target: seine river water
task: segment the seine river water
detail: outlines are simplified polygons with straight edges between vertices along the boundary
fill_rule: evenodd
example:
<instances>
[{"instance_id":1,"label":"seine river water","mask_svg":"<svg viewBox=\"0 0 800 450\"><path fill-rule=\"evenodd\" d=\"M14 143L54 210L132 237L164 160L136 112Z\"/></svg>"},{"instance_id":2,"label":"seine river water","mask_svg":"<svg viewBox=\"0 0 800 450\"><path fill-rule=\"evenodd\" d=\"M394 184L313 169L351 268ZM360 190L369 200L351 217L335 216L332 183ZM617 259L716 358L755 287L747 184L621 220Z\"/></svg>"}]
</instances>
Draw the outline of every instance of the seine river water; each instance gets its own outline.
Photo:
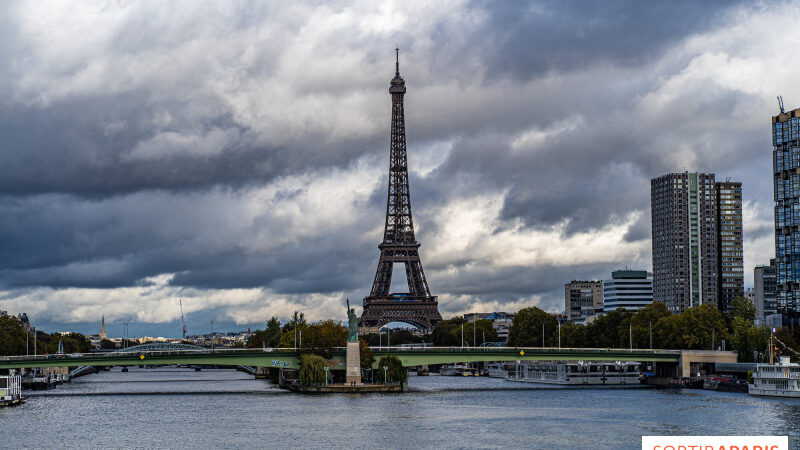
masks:
<instances>
[{"instance_id":1,"label":"seine river water","mask_svg":"<svg viewBox=\"0 0 800 450\"><path fill-rule=\"evenodd\" d=\"M28 403L14 408L0 408L0 448L45 447L136 447L183 448L228 447L427 448L431 447L596 448L641 448L641 435L788 435L794 449L800 442L800 400L755 398L744 394L691 390L623 389L569 389L533 388L527 384L487 378L423 377L410 376L409 394L304 396L279 390L272 384L232 370L205 370L201 372L181 368L133 369L125 374L117 370L89 375L50 391L28 392Z\"/></svg>"}]
</instances>

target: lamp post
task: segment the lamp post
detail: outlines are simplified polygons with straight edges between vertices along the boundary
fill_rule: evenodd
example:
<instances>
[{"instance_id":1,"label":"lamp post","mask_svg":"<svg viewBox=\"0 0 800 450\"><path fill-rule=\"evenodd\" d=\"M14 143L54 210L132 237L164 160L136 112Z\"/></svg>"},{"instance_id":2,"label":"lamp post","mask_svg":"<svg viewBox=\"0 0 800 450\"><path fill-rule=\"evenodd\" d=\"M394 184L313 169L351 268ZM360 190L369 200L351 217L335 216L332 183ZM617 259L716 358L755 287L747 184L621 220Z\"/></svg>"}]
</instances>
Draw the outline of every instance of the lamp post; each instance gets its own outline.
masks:
<instances>
[{"instance_id":1,"label":"lamp post","mask_svg":"<svg viewBox=\"0 0 800 450\"><path fill-rule=\"evenodd\" d=\"M649 336L650 344L649 348L651 349L653 348L652 341L652 322L649 322Z\"/></svg>"},{"instance_id":2,"label":"lamp post","mask_svg":"<svg viewBox=\"0 0 800 450\"><path fill-rule=\"evenodd\" d=\"M213 352L214 346L214 339L213 322L215 321L211 320L211 349Z\"/></svg>"},{"instance_id":3,"label":"lamp post","mask_svg":"<svg viewBox=\"0 0 800 450\"><path fill-rule=\"evenodd\" d=\"M542 328L542 346L544 349L545 345L545 323L543 319Z\"/></svg>"},{"instance_id":4,"label":"lamp post","mask_svg":"<svg viewBox=\"0 0 800 450\"><path fill-rule=\"evenodd\" d=\"M632 350L632 323L629 323L629 349Z\"/></svg>"},{"instance_id":5,"label":"lamp post","mask_svg":"<svg viewBox=\"0 0 800 450\"><path fill-rule=\"evenodd\" d=\"M324 367L325 377L325 386L328 386L328 377L329 367L327 366Z\"/></svg>"},{"instance_id":6,"label":"lamp post","mask_svg":"<svg viewBox=\"0 0 800 450\"><path fill-rule=\"evenodd\" d=\"M561 349L561 323L559 319L558 324L558 348Z\"/></svg>"},{"instance_id":7,"label":"lamp post","mask_svg":"<svg viewBox=\"0 0 800 450\"><path fill-rule=\"evenodd\" d=\"M473 347L476 346L476 319L477 318L473 317Z\"/></svg>"},{"instance_id":8,"label":"lamp post","mask_svg":"<svg viewBox=\"0 0 800 450\"><path fill-rule=\"evenodd\" d=\"M464 336L463 338L464 332L464 324L462 321L461 332L461 348L465 347L464 346Z\"/></svg>"},{"instance_id":9,"label":"lamp post","mask_svg":"<svg viewBox=\"0 0 800 450\"><path fill-rule=\"evenodd\" d=\"M36 331L35 327L31 327L32 331L33 329L34 339L34 356L37 356L37 340Z\"/></svg>"},{"instance_id":10,"label":"lamp post","mask_svg":"<svg viewBox=\"0 0 800 450\"><path fill-rule=\"evenodd\" d=\"M384 374L384 381L385 385L388 385L388 381L387 374L388 366L383 366Z\"/></svg>"}]
</instances>

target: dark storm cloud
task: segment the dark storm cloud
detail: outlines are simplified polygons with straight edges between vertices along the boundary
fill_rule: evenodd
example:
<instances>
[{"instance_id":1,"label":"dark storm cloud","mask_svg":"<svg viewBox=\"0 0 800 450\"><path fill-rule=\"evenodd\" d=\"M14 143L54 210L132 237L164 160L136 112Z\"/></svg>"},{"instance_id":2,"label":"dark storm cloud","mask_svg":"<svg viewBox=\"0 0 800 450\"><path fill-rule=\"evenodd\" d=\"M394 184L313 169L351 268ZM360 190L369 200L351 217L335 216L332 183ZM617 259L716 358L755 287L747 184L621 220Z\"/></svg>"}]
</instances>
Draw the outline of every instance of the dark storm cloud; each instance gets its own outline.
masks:
<instances>
[{"instance_id":1,"label":"dark storm cloud","mask_svg":"<svg viewBox=\"0 0 800 450\"><path fill-rule=\"evenodd\" d=\"M665 49L694 32L705 29L714 24L727 9L736 6L735 2L714 1L704 2L682 1L653 3L633 1L617 1L599 2L586 0L573 2L553 1L532 2L525 4L504 1L476 2L475 6L489 15L480 32L475 34L471 44L480 50L482 58L490 74L495 76L506 72L525 79L551 71L571 71L595 64L632 65L642 64L656 60Z\"/></svg>"}]
</instances>

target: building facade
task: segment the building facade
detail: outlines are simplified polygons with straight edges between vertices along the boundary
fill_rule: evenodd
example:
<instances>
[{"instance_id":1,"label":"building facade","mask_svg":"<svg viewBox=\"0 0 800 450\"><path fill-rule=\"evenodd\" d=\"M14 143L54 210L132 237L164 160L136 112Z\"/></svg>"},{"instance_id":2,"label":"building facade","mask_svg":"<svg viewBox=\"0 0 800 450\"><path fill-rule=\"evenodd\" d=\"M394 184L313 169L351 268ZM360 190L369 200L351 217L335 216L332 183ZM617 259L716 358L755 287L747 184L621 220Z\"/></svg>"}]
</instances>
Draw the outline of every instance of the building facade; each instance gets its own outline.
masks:
<instances>
[{"instance_id":1,"label":"building facade","mask_svg":"<svg viewBox=\"0 0 800 450\"><path fill-rule=\"evenodd\" d=\"M586 318L603 312L603 283L600 281L582 281L574 280L569 283L565 284L565 313L569 322L582 323Z\"/></svg>"},{"instance_id":2,"label":"building facade","mask_svg":"<svg viewBox=\"0 0 800 450\"><path fill-rule=\"evenodd\" d=\"M733 299L744 295L744 284L742 218L742 183L727 181L715 183L717 204L717 241L718 265L717 269L718 277L718 298L719 308L725 315L731 311Z\"/></svg>"},{"instance_id":3,"label":"building facade","mask_svg":"<svg viewBox=\"0 0 800 450\"><path fill-rule=\"evenodd\" d=\"M776 264L776 296L778 313L783 314L789 323L796 323L800 313L800 108L785 113L782 107L781 114L772 117L773 163Z\"/></svg>"},{"instance_id":4,"label":"building facade","mask_svg":"<svg viewBox=\"0 0 800 450\"><path fill-rule=\"evenodd\" d=\"M609 312L623 308L627 310L635 311L653 302L653 294L652 277L647 271L641 270L627 270L621 270L613 271L611 279L603 281L603 312Z\"/></svg>"},{"instance_id":5,"label":"building facade","mask_svg":"<svg viewBox=\"0 0 800 450\"><path fill-rule=\"evenodd\" d=\"M777 282L775 259L771 259L769 265L759 265L754 268L754 278L753 303L756 310L756 320L763 324L766 316L777 314L777 300L776 296Z\"/></svg>"},{"instance_id":6,"label":"building facade","mask_svg":"<svg viewBox=\"0 0 800 450\"><path fill-rule=\"evenodd\" d=\"M679 313L688 308L710 303L718 306L719 276L716 187L714 174L684 172L668 174L651 180L652 247L653 259L653 300L664 303L672 312Z\"/></svg>"}]
</instances>

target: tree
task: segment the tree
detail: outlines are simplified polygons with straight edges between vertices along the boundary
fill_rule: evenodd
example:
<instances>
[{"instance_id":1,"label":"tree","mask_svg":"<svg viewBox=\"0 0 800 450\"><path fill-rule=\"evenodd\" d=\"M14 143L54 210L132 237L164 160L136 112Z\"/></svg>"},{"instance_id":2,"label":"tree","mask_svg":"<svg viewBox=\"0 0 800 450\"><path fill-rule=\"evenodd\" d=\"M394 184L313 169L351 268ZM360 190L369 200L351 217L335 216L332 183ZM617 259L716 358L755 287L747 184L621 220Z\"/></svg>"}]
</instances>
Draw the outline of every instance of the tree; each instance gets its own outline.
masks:
<instances>
[{"instance_id":1,"label":"tree","mask_svg":"<svg viewBox=\"0 0 800 450\"><path fill-rule=\"evenodd\" d=\"M108 339L102 339L100 342L100 348L103 349L116 349L117 347L116 343Z\"/></svg>"},{"instance_id":2,"label":"tree","mask_svg":"<svg viewBox=\"0 0 800 450\"><path fill-rule=\"evenodd\" d=\"M277 347L280 342L282 331L279 320L273 316L267 323L265 330L258 330L249 337L247 342L246 347L250 348L269 347Z\"/></svg>"},{"instance_id":3,"label":"tree","mask_svg":"<svg viewBox=\"0 0 800 450\"><path fill-rule=\"evenodd\" d=\"M569 322L561 324L561 346L568 348L577 348L586 347L584 344L584 331L585 327L581 325ZM555 340L558 344L558 328L555 331Z\"/></svg>"},{"instance_id":4,"label":"tree","mask_svg":"<svg viewBox=\"0 0 800 450\"><path fill-rule=\"evenodd\" d=\"M629 330L629 325L634 312L623 309L617 309L599 317L586 326L585 333L587 347L596 348L627 348L629 344L628 334Z\"/></svg>"},{"instance_id":5,"label":"tree","mask_svg":"<svg viewBox=\"0 0 800 450\"><path fill-rule=\"evenodd\" d=\"M553 331L557 331L558 326L558 322L555 316L544 311L537 307L530 307L519 310L515 316L509 331L508 345L519 347L540 347L553 346L557 345L557 336L555 343ZM544 326L545 342L543 339L543 328Z\"/></svg>"},{"instance_id":6,"label":"tree","mask_svg":"<svg viewBox=\"0 0 800 450\"><path fill-rule=\"evenodd\" d=\"M732 300L732 306L730 316L730 320L736 317L740 317L746 321L751 323L755 320L756 310L751 300L750 300L745 297L737 297Z\"/></svg>"},{"instance_id":7,"label":"tree","mask_svg":"<svg viewBox=\"0 0 800 450\"><path fill-rule=\"evenodd\" d=\"M306 326L303 330L302 342L300 344L300 351L306 353L311 353L316 354L328 359L332 357L332 350L337 347L345 347L348 336L348 329L332 320L328 320Z\"/></svg>"},{"instance_id":8,"label":"tree","mask_svg":"<svg viewBox=\"0 0 800 450\"><path fill-rule=\"evenodd\" d=\"M327 365L325 359L320 356L312 354L302 354L300 357L300 368L298 376L301 386L305 388L312 385L325 383L325 372L324 367Z\"/></svg>"},{"instance_id":9,"label":"tree","mask_svg":"<svg viewBox=\"0 0 800 450\"><path fill-rule=\"evenodd\" d=\"M672 315L668 308L662 302L653 302L635 312L630 321L632 325L633 341L634 348L650 348L650 336L651 326L653 329L653 348L666 348L658 341L655 331L659 320Z\"/></svg>"},{"instance_id":10,"label":"tree","mask_svg":"<svg viewBox=\"0 0 800 450\"><path fill-rule=\"evenodd\" d=\"M386 374L389 383L398 382L401 384L405 384L407 380L407 369L402 364L401 360L395 356L382 356L378 363L378 367L375 373L375 377L376 383L385 383L384 376L384 371L383 367L387 367Z\"/></svg>"},{"instance_id":11,"label":"tree","mask_svg":"<svg viewBox=\"0 0 800 450\"><path fill-rule=\"evenodd\" d=\"M0 316L0 355L24 355L26 352L26 332L22 322L11 316ZM32 335L30 338L32 342ZM31 343L31 349L33 348Z\"/></svg>"},{"instance_id":12,"label":"tree","mask_svg":"<svg viewBox=\"0 0 800 450\"><path fill-rule=\"evenodd\" d=\"M683 331L683 349L701 350L704 349L713 349L717 347L723 339L728 339L728 330L722 314L716 306L711 304L704 304L697 307L687 309L678 315L681 319L680 324Z\"/></svg>"},{"instance_id":13,"label":"tree","mask_svg":"<svg viewBox=\"0 0 800 450\"><path fill-rule=\"evenodd\" d=\"M431 336L434 346L461 346L461 325L465 322L463 318L459 317L456 317L451 319L438 322L435 326Z\"/></svg>"},{"instance_id":14,"label":"tree","mask_svg":"<svg viewBox=\"0 0 800 450\"><path fill-rule=\"evenodd\" d=\"M768 355L766 351L769 344L769 329L765 327L759 327L755 326L742 315L734 315L731 321L731 335L730 340L731 346L737 353L739 362L759 362L768 360Z\"/></svg>"},{"instance_id":15,"label":"tree","mask_svg":"<svg viewBox=\"0 0 800 450\"><path fill-rule=\"evenodd\" d=\"M360 366L361 368L365 368L367 369L371 368L375 360L374 355L371 349L368 344L363 338L359 338Z\"/></svg>"}]
</instances>

